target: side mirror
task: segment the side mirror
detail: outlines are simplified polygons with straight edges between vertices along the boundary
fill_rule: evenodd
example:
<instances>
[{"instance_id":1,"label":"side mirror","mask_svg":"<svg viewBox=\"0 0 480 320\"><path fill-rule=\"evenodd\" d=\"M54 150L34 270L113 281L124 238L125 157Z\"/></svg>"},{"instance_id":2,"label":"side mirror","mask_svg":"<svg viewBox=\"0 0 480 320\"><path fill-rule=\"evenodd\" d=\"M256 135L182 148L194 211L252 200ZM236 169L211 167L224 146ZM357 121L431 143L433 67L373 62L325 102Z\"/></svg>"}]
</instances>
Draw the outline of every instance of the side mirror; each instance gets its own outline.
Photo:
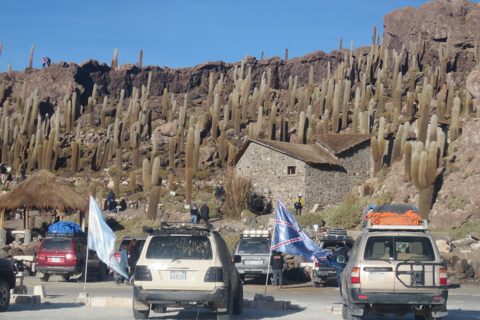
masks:
<instances>
[{"instance_id":1,"label":"side mirror","mask_svg":"<svg viewBox=\"0 0 480 320\"><path fill-rule=\"evenodd\" d=\"M233 262L236 263L240 263L242 261L242 257L239 255L235 255L233 258Z\"/></svg>"}]
</instances>

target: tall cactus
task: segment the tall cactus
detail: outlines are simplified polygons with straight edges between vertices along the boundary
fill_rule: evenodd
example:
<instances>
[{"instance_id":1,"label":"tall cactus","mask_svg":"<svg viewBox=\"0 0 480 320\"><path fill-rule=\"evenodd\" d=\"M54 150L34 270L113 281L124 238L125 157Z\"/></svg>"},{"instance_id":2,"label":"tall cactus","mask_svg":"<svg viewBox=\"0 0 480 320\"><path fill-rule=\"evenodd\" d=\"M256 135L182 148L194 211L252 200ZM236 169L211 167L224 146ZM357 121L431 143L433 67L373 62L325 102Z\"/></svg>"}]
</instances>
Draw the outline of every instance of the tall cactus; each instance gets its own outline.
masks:
<instances>
[{"instance_id":1,"label":"tall cactus","mask_svg":"<svg viewBox=\"0 0 480 320\"><path fill-rule=\"evenodd\" d=\"M458 138L459 134L460 110L460 106L461 102L459 97L456 97L454 100L452 112L452 119L449 131L450 139L450 141L454 141Z\"/></svg>"},{"instance_id":2,"label":"tall cactus","mask_svg":"<svg viewBox=\"0 0 480 320\"><path fill-rule=\"evenodd\" d=\"M434 184L436 180L436 175L438 164L437 158L438 150L437 142L432 142L429 147L429 151L421 151L421 147L417 147L416 151L412 154L411 169L411 178L416 188L420 191L419 208L419 214L423 219L427 219L431 208L434 190Z\"/></svg>"},{"instance_id":3,"label":"tall cactus","mask_svg":"<svg viewBox=\"0 0 480 320\"><path fill-rule=\"evenodd\" d=\"M379 137L378 140L375 136L371 138L371 151L372 157L374 161L373 173L373 177L375 177L382 167L382 161L385 150L385 141L383 137Z\"/></svg>"},{"instance_id":4,"label":"tall cactus","mask_svg":"<svg viewBox=\"0 0 480 320\"><path fill-rule=\"evenodd\" d=\"M156 157L152 168L151 181L152 187L150 193L148 204L147 217L148 220L155 220L157 217L157 211L160 195L161 188L160 167L160 159Z\"/></svg>"}]
</instances>

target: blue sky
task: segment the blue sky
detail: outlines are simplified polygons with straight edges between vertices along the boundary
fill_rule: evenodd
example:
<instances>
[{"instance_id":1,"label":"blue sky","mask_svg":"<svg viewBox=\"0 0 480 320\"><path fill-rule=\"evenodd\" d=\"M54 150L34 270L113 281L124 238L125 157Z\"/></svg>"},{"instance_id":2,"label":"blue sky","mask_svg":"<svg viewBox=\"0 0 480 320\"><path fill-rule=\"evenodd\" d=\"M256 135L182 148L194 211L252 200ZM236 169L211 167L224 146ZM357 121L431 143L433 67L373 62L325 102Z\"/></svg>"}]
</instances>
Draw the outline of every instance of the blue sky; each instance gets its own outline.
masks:
<instances>
[{"instance_id":1,"label":"blue sky","mask_svg":"<svg viewBox=\"0 0 480 320\"><path fill-rule=\"evenodd\" d=\"M274 56L285 57L285 48L289 49L289 58L298 57L319 50L327 52L339 48L339 40L343 37L343 48L349 48L352 40L355 48L371 44L373 25L377 25L377 35L383 33L383 16L395 9L410 6L418 7L428 0L343 0L337 1L315 0L274 0L245 0L241 1L227 0L168 0L139 0L135 1L115 0L82 1L74 0L5 0L2 4L0 14L0 44L4 45L0 57L0 72L5 72L10 63L13 70L22 70L28 67L31 46L35 44L33 67L40 68L42 56L49 56L53 62L65 61L79 64L91 58L109 64L117 48L119 65L125 63L138 63L139 51L143 49L143 66L150 65L166 66L172 68L191 67L207 61L239 62L246 54L260 59L263 50L265 59Z\"/></svg>"}]
</instances>

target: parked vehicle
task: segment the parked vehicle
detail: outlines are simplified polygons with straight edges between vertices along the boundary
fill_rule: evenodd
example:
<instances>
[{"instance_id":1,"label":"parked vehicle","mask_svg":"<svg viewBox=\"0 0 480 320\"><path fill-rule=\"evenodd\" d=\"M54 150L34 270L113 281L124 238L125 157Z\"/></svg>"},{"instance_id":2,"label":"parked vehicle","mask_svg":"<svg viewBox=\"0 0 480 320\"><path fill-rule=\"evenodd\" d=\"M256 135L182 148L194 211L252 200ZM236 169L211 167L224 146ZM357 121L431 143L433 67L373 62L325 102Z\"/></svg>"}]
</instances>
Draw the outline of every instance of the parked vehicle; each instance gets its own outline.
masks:
<instances>
[{"instance_id":1,"label":"parked vehicle","mask_svg":"<svg viewBox=\"0 0 480 320\"><path fill-rule=\"evenodd\" d=\"M236 245L233 254L236 261L234 264L240 275L243 281L246 278L265 278L269 269L269 265L271 242L270 232L267 230L258 230L253 229L249 230L243 230L241 234L241 238Z\"/></svg>"},{"instance_id":2,"label":"parked vehicle","mask_svg":"<svg viewBox=\"0 0 480 320\"><path fill-rule=\"evenodd\" d=\"M36 266L37 274L44 283L49 280L50 276L55 275L60 275L63 280L67 281L74 276L79 276L78 281L84 281L85 260L87 255L87 238L85 233L73 233L65 234L47 233L47 234L40 247L36 257ZM99 258L94 250L88 250L88 264L87 268L88 275L95 275L99 281L103 281L107 274L107 267Z\"/></svg>"},{"instance_id":3,"label":"parked vehicle","mask_svg":"<svg viewBox=\"0 0 480 320\"><path fill-rule=\"evenodd\" d=\"M0 312L4 312L8 310L10 299L10 290L15 288L15 277L16 271L11 261L6 259L0 258Z\"/></svg>"},{"instance_id":4,"label":"parked vehicle","mask_svg":"<svg viewBox=\"0 0 480 320\"><path fill-rule=\"evenodd\" d=\"M234 314L241 314L243 306L243 289L240 276L231 261L231 257L226 244L222 237L208 226L198 225L194 226L181 224L176 225L163 223L160 230L152 230L145 243L136 266L134 277L133 298L133 314L135 319L147 319L151 310L156 313L165 313L168 307L199 308L207 308L217 313L217 320L231 320Z\"/></svg>"},{"instance_id":5,"label":"parked vehicle","mask_svg":"<svg viewBox=\"0 0 480 320\"><path fill-rule=\"evenodd\" d=\"M402 316L408 313L415 313L415 320L426 319L441 319L448 314L446 306L448 297L446 268L442 261L440 254L433 237L428 231L428 225L426 220L416 219L420 225L397 224L384 225L378 214L376 219L365 220L365 226L362 233L357 239L350 255L350 261L342 272L341 283L341 293L343 304L342 315L345 320L361 319L368 314L394 314ZM395 223L395 221L409 220L408 215L415 216L414 209L406 206L402 209L397 206L385 206L374 209L380 213L387 213L392 219L386 223Z\"/></svg>"},{"instance_id":6,"label":"parked vehicle","mask_svg":"<svg viewBox=\"0 0 480 320\"><path fill-rule=\"evenodd\" d=\"M337 245L344 246L343 241L351 249L355 241L350 237L347 236L347 231L343 229L331 229L327 231L322 233L316 238L319 240L319 246L333 253ZM328 281L337 279L336 270L335 268L329 265L323 263L315 259L313 263L312 274L312 287L318 287L324 284ZM346 263L348 260L348 256L344 257L343 258Z\"/></svg>"}]
</instances>

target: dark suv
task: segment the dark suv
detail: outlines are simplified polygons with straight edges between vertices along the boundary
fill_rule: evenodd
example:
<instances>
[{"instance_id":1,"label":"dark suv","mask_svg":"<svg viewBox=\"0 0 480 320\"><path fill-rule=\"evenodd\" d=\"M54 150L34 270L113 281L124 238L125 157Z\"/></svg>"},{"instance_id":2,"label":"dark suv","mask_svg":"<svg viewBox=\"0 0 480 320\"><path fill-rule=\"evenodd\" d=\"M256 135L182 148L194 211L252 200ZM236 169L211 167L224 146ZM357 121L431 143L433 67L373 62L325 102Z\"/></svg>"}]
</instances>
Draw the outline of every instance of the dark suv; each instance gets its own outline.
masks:
<instances>
[{"instance_id":1,"label":"dark suv","mask_svg":"<svg viewBox=\"0 0 480 320\"><path fill-rule=\"evenodd\" d=\"M331 229L326 232L322 232L317 237L320 247L326 249L332 253L335 251L337 245L344 246L343 242L351 249L353 245L354 241L352 238L347 236L346 230L342 229ZM337 276L336 269L329 265L323 263L317 260L313 261L312 276L312 283L313 287L318 287L324 284L330 280L336 280ZM348 261L348 257L343 257L344 261L336 261L340 263L345 263Z\"/></svg>"},{"instance_id":2,"label":"dark suv","mask_svg":"<svg viewBox=\"0 0 480 320\"><path fill-rule=\"evenodd\" d=\"M16 272L11 262L11 261L1 258L0 259L0 312L3 312L7 310L9 306L10 296L10 289L13 289L15 286L15 274Z\"/></svg>"},{"instance_id":3,"label":"dark suv","mask_svg":"<svg viewBox=\"0 0 480 320\"><path fill-rule=\"evenodd\" d=\"M71 277L81 275L77 280L84 281L85 260L87 255L87 236L83 233L61 234L51 234L49 233L43 241L36 256L36 269L38 274L42 281L48 281L51 275L60 275L67 282ZM89 250L88 255L88 275L95 275L99 281L103 281L107 273L107 267L99 258L94 250Z\"/></svg>"}]
</instances>

